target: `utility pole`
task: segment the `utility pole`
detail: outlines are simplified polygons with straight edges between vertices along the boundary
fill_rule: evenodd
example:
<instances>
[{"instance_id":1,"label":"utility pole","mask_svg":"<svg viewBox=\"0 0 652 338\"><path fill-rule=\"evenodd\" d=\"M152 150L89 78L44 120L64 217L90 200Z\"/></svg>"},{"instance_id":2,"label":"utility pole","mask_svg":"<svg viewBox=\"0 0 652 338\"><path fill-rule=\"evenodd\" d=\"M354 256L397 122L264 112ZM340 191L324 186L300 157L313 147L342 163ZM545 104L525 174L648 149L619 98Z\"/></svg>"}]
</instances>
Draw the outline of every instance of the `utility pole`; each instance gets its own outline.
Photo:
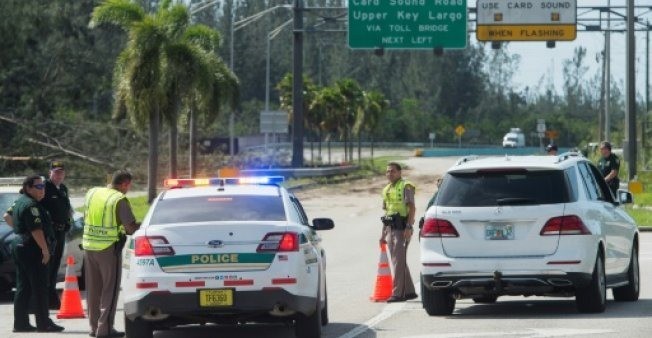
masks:
<instances>
[{"instance_id":1,"label":"utility pole","mask_svg":"<svg viewBox=\"0 0 652 338\"><path fill-rule=\"evenodd\" d=\"M643 116L641 136L643 152L643 154L646 154L645 150L647 146L646 135L647 137L647 125L649 118L650 109L649 104L649 57L650 49L649 51L650 43L649 45L650 31L650 26L649 21L646 25L646 65L645 88L645 112Z\"/></svg>"},{"instance_id":2,"label":"utility pole","mask_svg":"<svg viewBox=\"0 0 652 338\"><path fill-rule=\"evenodd\" d=\"M628 181L633 180L637 172L637 146L636 123L636 108L635 77L635 34L634 25L635 21L634 12L634 0L627 0L627 18L626 69L626 127L627 133L626 152L628 164Z\"/></svg>"},{"instance_id":3,"label":"utility pole","mask_svg":"<svg viewBox=\"0 0 652 338\"><path fill-rule=\"evenodd\" d=\"M230 68L231 72L235 73L234 68L234 33L235 29L234 25L235 19L235 0L231 2L231 11L230 16L231 20L230 23L231 27L230 32ZM234 146L234 113L232 110L229 117L229 150L230 156L232 159L235 153Z\"/></svg>"},{"instance_id":4,"label":"utility pole","mask_svg":"<svg viewBox=\"0 0 652 338\"><path fill-rule=\"evenodd\" d=\"M611 87L610 58L610 39L611 22L610 17L611 15L610 0L608 0L607 5L608 9L607 16L607 30L605 33L605 88L604 123L604 140L610 141L610 91Z\"/></svg>"},{"instance_id":5,"label":"utility pole","mask_svg":"<svg viewBox=\"0 0 652 338\"><path fill-rule=\"evenodd\" d=\"M293 49L293 136L292 167L303 167L303 137L304 133L303 102L303 15L303 0L295 0L293 9L294 13L293 36L294 40Z\"/></svg>"}]
</instances>

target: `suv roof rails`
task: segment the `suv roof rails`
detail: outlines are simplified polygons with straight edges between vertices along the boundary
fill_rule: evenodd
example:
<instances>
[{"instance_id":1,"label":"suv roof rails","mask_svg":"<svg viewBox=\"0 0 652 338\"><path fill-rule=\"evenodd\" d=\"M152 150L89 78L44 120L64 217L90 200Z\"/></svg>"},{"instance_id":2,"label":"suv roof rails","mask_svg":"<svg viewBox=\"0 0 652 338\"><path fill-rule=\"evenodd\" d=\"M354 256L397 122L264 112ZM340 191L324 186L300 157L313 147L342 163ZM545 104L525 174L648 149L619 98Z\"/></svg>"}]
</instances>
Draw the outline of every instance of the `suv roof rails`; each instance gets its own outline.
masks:
<instances>
[{"instance_id":1,"label":"suv roof rails","mask_svg":"<svg viewBox=\"0 0 652 338\"><path fill-rule=\"evenodd\" d=\"M582 157L584 156L580 153L578 152L565 152L563 153L558 155L558 159L557 163L560 163L573 157Z\"/></svg>"},{"instance_id":2,"label":"suv roof rails","mask_svg":"<svg viewBox=\"0 0 652 338\"><path fill-rule=\"evenodd\" d=\"M469 155L467 156L461 157L456 163L455 165L457 166L470 161L476 160L480 157L476 155Z\"/></svg>"}]
</instances>

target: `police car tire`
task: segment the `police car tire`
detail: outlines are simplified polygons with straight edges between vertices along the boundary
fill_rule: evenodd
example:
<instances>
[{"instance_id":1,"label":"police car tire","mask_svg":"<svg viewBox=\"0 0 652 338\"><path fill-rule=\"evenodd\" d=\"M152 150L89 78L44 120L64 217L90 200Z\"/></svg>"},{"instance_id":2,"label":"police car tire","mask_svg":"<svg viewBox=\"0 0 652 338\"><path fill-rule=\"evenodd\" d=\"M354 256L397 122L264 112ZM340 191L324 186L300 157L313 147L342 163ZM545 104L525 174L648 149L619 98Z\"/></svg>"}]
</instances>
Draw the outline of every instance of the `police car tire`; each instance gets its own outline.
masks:
<instances>
[{"instance_id":1,"label":"police car tire","mask_svg":"<svg viewBox=\"0 0 652 338\"><path fill-rule=\"evenodd\" d=\"M439 290L432 290L422 284L421 289L421 294L422 304L428 315L433 316L444 316L451 315L453 312L455 307L456 301L452 296L449 291Z\"/></svg>"},{"instance_id":2,"label":"police car tire","mask_svg":"<svg viewBox=\"0 0 652 338\"><path fill-rule=\"evenodd\" d=\"M576 303L578 311L582 313L602 313L606 308L606 278L603 258L601 253L598 253L592 276L591 282L583 288L579 288L576 292Z\"/></svg>"},{"instance_id":3,"label":"police car tire","mask_svg":"<svg viewBox=\"0 0 652 338\"><path fill-rule=\"evenodd\" d=\"M619 302L626 301L637 301L639 297L640 289L640 275L638 255L638 248L634 244L632 251L628 272L627 274L628 278L628 284L624 286L618 287L612 289L614 300Z\"/></svg>"},{"instance_id":4,"label":"police car tire","mask_svg":"<svg viewBox=\"0 0 652 338\"><path fill-rule=\"evenodd\" d=\"M321 311L321 325L323 326L327 326L325 325L329 324L328 307L328 294L326 289L325 294L324 306L323 309Z\"/></svg>"},{"instance_id":5,"label":"police car tire","mask_svg":"<svg viewBox=\"0 0 652 338\"><path fill-rule=\"evenodd\" d=\"M295 334L296 338L317 338L321 337L322 318L321 317L322 312L319 307L320 307L320 301L317 297L315 311L311 315L307 315L300 313L297 316L295 326Z\"/></svg>"},{"instance_id":6,"label":"police car tire","mask_svg":"<svg viewBox=\"0 0 652 338\"><path fill-rule=\"evenodd\" d=\"M125 316L125 330L126 338L153 338L153 329L151 323L148 322L140 318L136 318L135 320L131 320Z\"/></svg>"}]
</instances>

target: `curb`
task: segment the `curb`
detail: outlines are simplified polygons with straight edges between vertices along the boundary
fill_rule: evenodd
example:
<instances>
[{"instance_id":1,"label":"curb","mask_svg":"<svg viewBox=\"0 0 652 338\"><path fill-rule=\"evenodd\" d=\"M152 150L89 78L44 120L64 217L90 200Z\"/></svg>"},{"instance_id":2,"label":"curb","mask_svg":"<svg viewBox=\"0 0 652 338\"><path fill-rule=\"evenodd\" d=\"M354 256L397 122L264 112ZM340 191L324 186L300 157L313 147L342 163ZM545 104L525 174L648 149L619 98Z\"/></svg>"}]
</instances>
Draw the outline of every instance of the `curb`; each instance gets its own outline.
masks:
<instances>
[{"instance_id":1,"label":"curb","mask_svg":"<svg viewBox=\"0 0 652 338\"><path fill-rule=\"evenodd\" d=\"M652 226L639 226L639 228L638 226L639 232L652 232Z\"/></svg>"}]
</instances>

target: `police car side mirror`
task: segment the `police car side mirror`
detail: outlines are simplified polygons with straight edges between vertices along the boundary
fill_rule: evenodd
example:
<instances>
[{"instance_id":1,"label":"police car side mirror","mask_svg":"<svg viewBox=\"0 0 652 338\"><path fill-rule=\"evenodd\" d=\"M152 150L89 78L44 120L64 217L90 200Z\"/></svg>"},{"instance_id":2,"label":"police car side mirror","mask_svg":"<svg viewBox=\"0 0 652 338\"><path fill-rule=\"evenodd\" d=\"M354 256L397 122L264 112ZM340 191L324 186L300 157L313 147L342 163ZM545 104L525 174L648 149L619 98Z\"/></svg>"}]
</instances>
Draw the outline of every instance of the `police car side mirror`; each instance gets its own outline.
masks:
<instances>
[{"instance_id":1,"label":"police car side mirror","mask_svg":"<svg viewBox=\"0 0 652 338\"><path fill-rule=\"evenodd\" d=\"M334 228L334 223L332 219L328 218L317 218L313 219L312 224L313 229L318 231L325 230L329 230Z\"/></svg>"},{"instance_id":2,"label":"police car side mirror","mask_svg":"<svg viewBox=\"0 0 652 338\"><path fill-rule=\"evenodd\" d=\"M633 196L630 192L623 190L618 190L617 193L618 200L620 204L632 204L633 202Z\"/></svg>"}]
</instances>

